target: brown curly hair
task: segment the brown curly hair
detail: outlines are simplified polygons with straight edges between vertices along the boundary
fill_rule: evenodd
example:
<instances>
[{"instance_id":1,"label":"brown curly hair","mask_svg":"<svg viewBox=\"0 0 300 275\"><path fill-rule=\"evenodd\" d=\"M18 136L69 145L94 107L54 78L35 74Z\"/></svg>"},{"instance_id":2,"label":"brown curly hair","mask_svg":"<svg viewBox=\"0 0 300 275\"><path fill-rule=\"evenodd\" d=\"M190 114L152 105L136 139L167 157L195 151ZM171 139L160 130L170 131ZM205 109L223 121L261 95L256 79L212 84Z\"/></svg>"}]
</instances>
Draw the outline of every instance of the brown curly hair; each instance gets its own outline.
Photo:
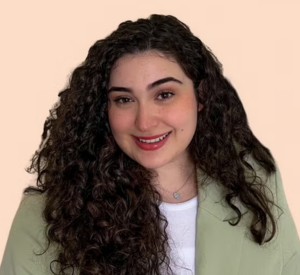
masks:
<instances>
[{"instance_id":1,"label":"brown curly hair","mask_svg":"<svg viewBox=\"0 0 300 275\"><path fill-rule=\"evenodd\" d=\"M90 48L86 60L73 71L68 84L59 94L60 100L53 107L45 123L40 146L31 159L31 165L26 169L30 173L37 173L37 186L25 188L25 193L39 192L45 194L46 204L43 214L47 224L47 236L49 243L59 244L60 248L56 260L60 267L59 274L65 274L68 267L79 270L81 275L112 274L161 274L162 267L166 268L168 273L172 273L168 252L168 237L166 233L167 222L159 208L160 195L151 184L154 174L131 159L120 150L113 138L108 124L107 109L107 87L111 70L117 60L126 54L135 54L150 50L155 50L175 59L189 78L193 81L197 100L203 104L203 109L198 114L197 128L189 149L196 166L213 178L217 179L227 190L226 200L229 206L237 213L239 218L233 226L239 223L242 213L232 202L237 196L254 216L249 227L255 242L261 244L272 239L276 232L275 219L271 212L269 201L263 190L263 183L246 157L251 154L257 163L264 168L268 175L275 171L274 161L270 151L259 142L249 128L245 111L236 91L222 73L222 66L208 48L190 31L189 27L174 17L154 14L147 19L139 19L135 22L127 21L120 24L117 29L104 39L98 41ZM246 168L254 174L252 181L245 177ZM267 229L272 235L266 240Z\"/></svg>"}]
</instances>

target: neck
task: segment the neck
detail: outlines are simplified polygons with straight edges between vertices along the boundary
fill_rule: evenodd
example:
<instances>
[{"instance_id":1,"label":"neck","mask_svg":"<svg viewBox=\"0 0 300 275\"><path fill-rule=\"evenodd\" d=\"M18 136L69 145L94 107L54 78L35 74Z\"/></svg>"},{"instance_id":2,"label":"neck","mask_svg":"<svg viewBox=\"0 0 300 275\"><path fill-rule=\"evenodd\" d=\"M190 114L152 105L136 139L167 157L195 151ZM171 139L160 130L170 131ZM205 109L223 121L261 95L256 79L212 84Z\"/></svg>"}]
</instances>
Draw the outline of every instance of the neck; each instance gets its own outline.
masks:
<instances>
[{"instance_id":1,"label":"neck","mask_svg":"<svg viewBox=\"0 0 300 275\"><path fill-rule=\"evenodd\" d=\"M172 203L179 203L184 202L193 198L198 194L197 178L197 174L194 162L183 161L184 165L180 164L175 165L175 163L171 165L169 163L168 167L163 167L157 170L156 171L158 176L155 181L154 185L161 196L162 201Z\"/></svg>"},{"instance_id":2,"label":"neck","mask_svg":"<svg viewBox=\"0 0 300 275\"><path fill-rule=\"evenodd\" d=\"M170 193L169 190L162 190L162 188L157 188L161 196L163 202L174 203L181 203L189 200L195 197L198 193L198 189L197 184L195 179L194 181L188 182L186 184L180 191L176 192L176 196L173 192L173 189Z\"/></svg>"}]
</instances>

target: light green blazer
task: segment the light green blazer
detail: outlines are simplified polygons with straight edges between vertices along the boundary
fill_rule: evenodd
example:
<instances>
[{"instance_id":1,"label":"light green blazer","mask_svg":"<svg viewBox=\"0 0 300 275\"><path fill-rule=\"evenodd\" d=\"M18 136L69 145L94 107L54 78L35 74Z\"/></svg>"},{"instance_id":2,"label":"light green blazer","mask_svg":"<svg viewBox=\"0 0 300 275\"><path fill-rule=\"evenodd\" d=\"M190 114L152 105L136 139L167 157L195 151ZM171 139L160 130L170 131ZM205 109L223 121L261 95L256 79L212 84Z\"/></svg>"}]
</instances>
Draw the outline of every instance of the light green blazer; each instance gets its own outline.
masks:
<instances>
[{"instance_id":1,"label":"light green blazer","mask_svg":"<svg viewBox=\"0 0 300 275\"><path fill-rule=\"evenodd\" d=\"M244 215L238 226L232 226L227 222L236 220L236 213L224 203L223 193L220 187L211 179L199 189L199 201L197 219L196 254L196 275L300 275L300 247L298 234L287 204L279 171L268 179L267 184L273 192L275 201L283 210L282 214L276 210L275 215L278 219L278 232L276 236L270 243L260 246L252 241L246 225L252 215L237 199L235 203ZM51 261L55 259L55 246L41 256L35 256L33 252L39 253L46 246L44 231L45 224L41 216L43 207L43 195L32 195L24 198L21 203L14 219L10 232L0 271L0 275L37 275L52 274L49 269ZM202 176L200 171L198 171L199 182Z\"/></svg>"}]
</instances>

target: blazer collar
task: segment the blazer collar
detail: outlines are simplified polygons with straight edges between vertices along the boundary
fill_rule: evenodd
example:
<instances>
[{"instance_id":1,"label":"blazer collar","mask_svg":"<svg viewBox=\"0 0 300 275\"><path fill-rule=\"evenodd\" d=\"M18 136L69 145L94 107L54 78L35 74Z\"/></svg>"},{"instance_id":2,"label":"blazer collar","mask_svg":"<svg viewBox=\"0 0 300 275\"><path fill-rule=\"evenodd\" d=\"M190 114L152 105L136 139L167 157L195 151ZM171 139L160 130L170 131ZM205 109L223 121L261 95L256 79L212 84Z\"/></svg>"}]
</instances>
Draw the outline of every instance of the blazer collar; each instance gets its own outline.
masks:
<instances>
[{"instance_id":1,"label":"blazer collar","mask_svg":"<svg viewBox=\"0 0 300 275\"><path fill-rule=\"evenodd\" d=\"M198 167L197 172L197 180L199 188L198 191L198 207L202 208L214 216L223 221L229 221L236 220L238 217L237 213L226 203L225 197L227 193L225 189L217 180L213 179L207 175L200 169ZM242 215L248 212L247 208L242 204L238 197L233 202L234 205L238 207Z\"/></svg>"}]
</instances>

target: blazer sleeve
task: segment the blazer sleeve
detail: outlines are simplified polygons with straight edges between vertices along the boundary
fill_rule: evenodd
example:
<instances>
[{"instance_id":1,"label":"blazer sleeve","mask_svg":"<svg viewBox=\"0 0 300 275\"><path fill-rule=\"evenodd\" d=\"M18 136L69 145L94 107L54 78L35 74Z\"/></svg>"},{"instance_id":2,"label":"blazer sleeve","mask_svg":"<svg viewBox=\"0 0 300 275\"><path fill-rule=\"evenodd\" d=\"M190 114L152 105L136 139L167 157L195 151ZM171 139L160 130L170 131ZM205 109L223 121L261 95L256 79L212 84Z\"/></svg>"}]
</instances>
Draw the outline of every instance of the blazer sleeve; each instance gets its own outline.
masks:
<instances>
[{"instance_id":1,"label":"blazer sleeve","mask_svg":"<svg viewBox=\"0 0 300 275\"><path fill-rule=\"evenodd\" d=\"M42 218L43 202L43 195L26 195L21 202L14 218L10 231L0 269L0 275L47 275L53 274L50 269L51 262L54 258L49 257L49 252L42 254L46 249L47 245L45 230L45 223Z\"/></svg>"},{"instance_id":2,"label":"blazer sleeve","mask_svg":"<svg viewBox=\"0 0 300 275\"><path fill-rule=\"evenodd\" d=\"M299 252L296 252L288 261L283 268L283 270L282 275L299 275L300 273L300 256Z\"/></svg>"},{"instance_id":3,"label":"blazer sleeve","mask_svg":"<svg viewBox=\"0 0 300 275\"><path fill-rule=\"evenodd\" d=\"M282 251L282 260L283 262L282 275L300 275L300 245L299 236L292 216L287 202L282 181L282 178L277 164L276 166L277 171L274 176L276 178L274 179L276 190L276 203L282 210L282 212L279 208L279 216L278 225L279 235Z\"/></svg>"}]
</instances>

